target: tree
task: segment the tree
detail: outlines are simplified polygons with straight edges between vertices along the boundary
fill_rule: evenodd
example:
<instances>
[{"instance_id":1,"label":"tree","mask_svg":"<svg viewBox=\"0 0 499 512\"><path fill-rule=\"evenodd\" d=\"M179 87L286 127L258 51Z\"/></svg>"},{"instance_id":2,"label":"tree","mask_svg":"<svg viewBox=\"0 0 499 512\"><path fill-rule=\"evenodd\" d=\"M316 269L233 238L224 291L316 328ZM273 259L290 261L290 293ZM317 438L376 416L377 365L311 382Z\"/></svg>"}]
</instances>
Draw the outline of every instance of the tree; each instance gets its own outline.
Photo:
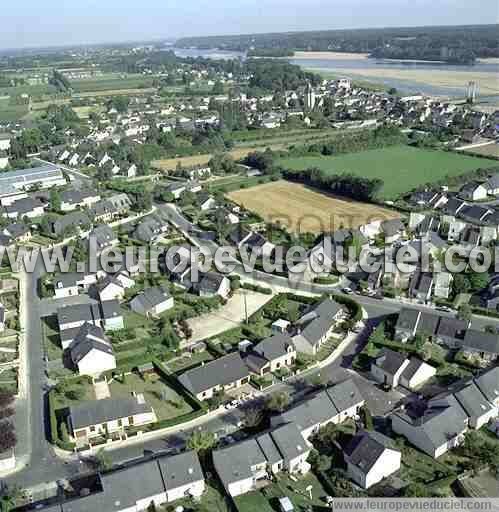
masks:
<instances>
[{"instance_id":1,"label":"tree","mask_svg":"<svg viewBox=\"0 0 499 512\"><path fill-rule=\"evenodd\" d=\"M6 407L10 405L14 402L15 397L14 394L6 389L0 389L0 407L2 408Z\"/></svg>"},{"instance_id":2,"label":"tree","mask_svg":"<svg viewBox=\"0 0 499 512\"><path fill-rule=\"evenodd\" d=\"M330 468L331 464L330 460L327 456L323 454L319 454L319 453L316 449L312 449L307 460L311 465L314 472L318 473L326 471Z\"/></svg>"},{"instance_id":3,"label":"tree","mask_svg":"<svg viewBox=\"0 0 499 512\"><path fill-rule=\"evenodd\" d=\"M458 309L457 317L462 320L467 321L471 321L472 315L472 309L470 305L468 304L462 304Z\"/></svg>"},{"instance_id":4,"label":"tree","mask_svg":"<svg viewBox=\"0 0 499 512\"><path fill-rule=\"evenodd\" d=\"M112 460L109 455L104 449L101 449L96 453L95 458L95 464L99 472L100 471L108 471L113 465Z\"/></svg>"},{"instance_id":5,"label":"tree","mask_svg":"<svg viewBox=\"0 0 499 512\"><path fill-rule=\"evenodd\" d=\"M216 95L220 95L224 93L224 90L222 82L218 80L215 83L213 86L212 90L212 94Z\"/></svg>"},{"instance_id":6,"label":"tree","mask_svg":"<svg viewBox=\"0 0 499 512\"><path fill-rule=\"evenodd\" d=\"M53 211L60 211L61 209L61 202L62 204L60 192L54 188L50 190L49 200L50 202L50 206Z\"/></svg>"},{"instance_id":7,"label":"tree","mask_svg":"<svg viewBox=\"0 0 499 512\"><path fill-rule=\"evenodd\" d=\"M288 394L284 392L275 392L268 396L266 400L266 408L273 412L282 412L289 406L290 402L290 398Z\"/></svg>"},{"instance_id":8,"label":"tree","mask_svg":"<svg viewBox=\"0 0 499 512\"><path fill-rule=\"evenodd\" d=\"M213 433L208 431L194 431L188 440L186 445L188 449L200 453L206 452L212 449L216 442L215 437Z\"/></svg>"},{"instance_id":9,"label":"tree","mask_svg":"<svg viewBox=\"0 0 499 512\"><path fill-rule=\"evenodd\" d=\"M246 428L251 429L255 429L263 422L264 416L262 409L258 407L252 407L244 410L244 424Z\"/></svg>"},{"instance_id":10,"label":"tree","mask_svg":"<svg viewBox=\"0 0 499 512\"><path fill-rule=\"evenodd\" d=\"M17 443L17 439L14 427L10 421L4 420L0 424L0 453L14 448Z\"/></svg>"}]
</instances>

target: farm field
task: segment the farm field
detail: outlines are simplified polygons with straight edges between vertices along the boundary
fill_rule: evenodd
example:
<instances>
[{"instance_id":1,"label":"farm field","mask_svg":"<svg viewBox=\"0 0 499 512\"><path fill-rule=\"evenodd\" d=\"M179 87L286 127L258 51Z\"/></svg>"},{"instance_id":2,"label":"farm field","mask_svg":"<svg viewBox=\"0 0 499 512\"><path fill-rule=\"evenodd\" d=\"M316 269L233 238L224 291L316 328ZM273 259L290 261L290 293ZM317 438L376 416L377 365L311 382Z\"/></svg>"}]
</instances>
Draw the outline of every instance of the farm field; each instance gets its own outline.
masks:
<instances>
[{"instance_id":1,"label":"farm field","mask_svg":"<svg viewBox=\"0 0 499 512\"><path fill-rule=\"evenodd\" d=\"M313 233L330 232L340 228L354 228L374 220L384 220L400 217L396 212L374 205L350 200L330 195L316 191L301 184L294 183L281 180L246 189L230 192L227 196L234 202L258 214L268 222L279 222L291 232L300 233Z\"/></svg>"},{"instance_id":2,"label":"farm field","mask_svg":"<svg viewBox=\"0 0 499 512\"><path fill-rule=\"evenodd\" d=\"M152 86L152 79L143 77L130 77L126 78L99 79L91 80L76 80L70 82L75 93L95 92L110 91L128 89L135 89L148 88Z\"/></svg>"},{"instance_id":3,"label":"farm field","mask_svg":"<svg viewBox=\"0 0 499 512\"><path fill-rule=\"evenodd\" d=\"M21 119L28 114L29 109L27 105L19 105L11 104L9 99L0 99L0 121L6 122L10 122L17 121Z\"/></svg>"},{"instance_id":4,"label":"farm field","mask_svg":"<svg viewBox=\"0 0 499 512\"><path fill-rule=\"evenodd\" d=\"M448 176L454 176L478 169L499 166L495 160L440 151L420 149L407 146L391 147L336 156L328 156L284 158L277 162L286 169L299 170L315 167L319 168L331 174L339 174L348 173L373 179L378 178L383 180L384 184L379 195L381 199L393 199L423 184L437 181Z\"/></svg>"},{"instance_id":5,"label":"farm field","mask_svg":"<svg viewBox=\"0 0 499 512\"><path fill-rule=\"evenodd\" d=\"M210 160L213 154L201 154L203 155L198 155L183 157L156 160L152 162L152 166L162 171L175 170L179 162L183 167L187 168L207 164ZM239 160L245 157L250 153L257 150L262 150L268 147L276 150L285 148L285 144L273 144L260 146L254 145L250 147L238 148L228 152L235 160Z\"/></svg>"}]
</instances>

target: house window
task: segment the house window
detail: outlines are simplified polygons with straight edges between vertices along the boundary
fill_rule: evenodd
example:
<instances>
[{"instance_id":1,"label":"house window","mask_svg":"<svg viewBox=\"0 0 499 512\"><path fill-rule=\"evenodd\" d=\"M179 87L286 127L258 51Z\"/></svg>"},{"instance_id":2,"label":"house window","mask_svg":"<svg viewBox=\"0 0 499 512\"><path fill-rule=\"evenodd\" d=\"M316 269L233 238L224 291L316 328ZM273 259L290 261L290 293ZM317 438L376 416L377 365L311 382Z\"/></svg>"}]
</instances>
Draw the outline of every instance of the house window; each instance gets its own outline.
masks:
<instances>
[{"instance_id":1,"label":"house window","mask_svg":"<svg viewBox=\"0 0 499 512\"><path fill-rule=\"evenodd\" d=\"M129 425L134 425L134 417L132 416L128 418Z\"/></svg>"},{"instance_id":2,"label":"house window","mask_svg":"<svg viewBox=\"0 0 499 512\"><path fill-rule=\"evenodd\" d=\"M120 418L117 423L118 425L118 427L122 427L123 426L123 422Z\"/></svg>"},{"instance_id":3,"label":"house window","mask_svg":"<svg viewBox=\"0 0 499 512\"><path fill-rule=\"evenodd\" d=\"M91 431L89 432L94 432L96 431L96 427L95 426L91 426L89 430Z\"/></svg>"}]
</instances>

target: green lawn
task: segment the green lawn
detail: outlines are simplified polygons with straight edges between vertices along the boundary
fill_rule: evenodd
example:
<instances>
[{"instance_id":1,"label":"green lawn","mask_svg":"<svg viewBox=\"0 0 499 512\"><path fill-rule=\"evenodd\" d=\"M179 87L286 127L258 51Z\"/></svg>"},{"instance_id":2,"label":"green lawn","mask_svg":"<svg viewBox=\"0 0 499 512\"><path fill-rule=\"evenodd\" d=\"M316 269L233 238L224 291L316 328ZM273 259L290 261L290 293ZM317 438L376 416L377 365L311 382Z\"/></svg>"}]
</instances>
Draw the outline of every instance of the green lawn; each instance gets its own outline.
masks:
<instances>
[{"instance_id":1,"label":"green lawn","mask_svg":"<svg viewBox=\"0 0 499 512\"><path fill-rule=\"evenodd\" d=\"M498 165L497 161L441 151L420 149L407 146L395 146L386 148L366 151L336 156L325 156L286 158L278 160L278 164L288 169L299 170L315 167L319 168L331 174L340 174L347 173L370 178L379 178L385 181L380 193L380 199L394 199L400 195L411 190L419 185L440 180L447 176L459 175L480 168L494 167Z\"/></svg>"},{"instance_id":2,"label":"green lawn","mask_svg":"<svg viewBox=\"0 0 499 512\"><path fill-rule=\"evenodd\" d=\"M51 316L42 318L42 327L44 348L48 358L50 361L55 360L61 360L63 353L57 322L56 314Z\"/></svg>"},{"instance_id":3,"label":"green lawn","mask_svg":"<svg viewBox=\"0 0 499 512\"><path fill-rule=\"evenodd\" d=\"M133 373L126 375L124 384L121 380L122 376L118 377L110 384L111 397L116 398L125 397L130 397L132 392L143 393L147 403L153 407L155 411L159 421L169 419L192 412L193 409L186 403L184 399L171 388L156 374L150 374L144 379L138 375Z\"/></svg>"},{"instance_id":4,"label":"green lawn","mask_svg":"<svg viewBox=\"0 0 499 512\"><path fill-rule=\"evenodd\" d=\"M311 473L303 477L298 477L298 481L295 482L290 479L288 475L283 474L279 475L277 482L263 489L240 496L234 499L234 501L239 512L274 512L279 510L278 502L279 498L285 497L289 497L296 510L305 510L307 506L318 507L325 506L325 498L328 494L314 475ZM307 486L312 486L312 500L310 500L309 494L306 490Z\"/></svg>"}]
</instances>

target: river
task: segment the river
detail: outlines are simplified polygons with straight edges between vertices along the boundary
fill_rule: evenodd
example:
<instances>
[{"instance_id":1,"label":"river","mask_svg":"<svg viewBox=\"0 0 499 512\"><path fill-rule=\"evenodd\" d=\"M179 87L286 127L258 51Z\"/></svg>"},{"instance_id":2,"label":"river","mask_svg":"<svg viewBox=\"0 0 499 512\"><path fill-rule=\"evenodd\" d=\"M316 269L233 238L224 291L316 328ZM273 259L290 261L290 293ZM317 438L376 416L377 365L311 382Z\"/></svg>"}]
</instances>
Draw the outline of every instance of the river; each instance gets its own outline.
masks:
<instances>
[{"instance_id":1,"label":"river","mask_svg":"<svg viewBox=\"0 0 499 512\"><path fill-rule=\"evenodd\" d=\"M468 81L477 80L480 94L480 80L494 81L494 75L499 83L499 64L495 63L478 62L474 65L453 65L444 63L415 61L406 62L377 59L349 58L339 58L290 58L289 62L310 70L328 72L335 75L356 78L383 85L387 87L394 87L405 94L415 94L419 93L434 96L457 97L464 97L466 93L466 86ZM240 52L208 49L204 50L172 48L179 57L200 57L216 59L245 59L247 54ZM494 96L490 89L483 91L483 96ZM499 85L496 90L499 97ZM439 80L434 79L439 74ZM375 73L382 76L373 76ZM403 76L407 71L407 77Z\"/></svg>"}]
</instances>

